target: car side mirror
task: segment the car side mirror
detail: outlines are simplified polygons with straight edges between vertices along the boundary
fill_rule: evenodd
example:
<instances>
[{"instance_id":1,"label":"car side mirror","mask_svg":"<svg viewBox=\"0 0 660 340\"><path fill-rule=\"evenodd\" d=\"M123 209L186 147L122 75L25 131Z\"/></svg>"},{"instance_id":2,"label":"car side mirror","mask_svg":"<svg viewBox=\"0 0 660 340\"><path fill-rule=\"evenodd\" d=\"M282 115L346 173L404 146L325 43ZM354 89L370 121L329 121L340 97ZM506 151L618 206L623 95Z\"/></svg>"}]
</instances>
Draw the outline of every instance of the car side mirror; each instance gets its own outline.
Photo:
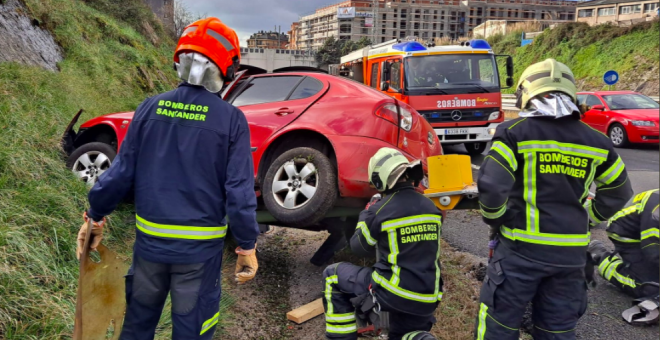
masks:
<instances>
[{"instance_id":1,"label":"car side mirror","mask_svg":"<svg viewBox=\"0 0 660 340\"><path fill-rule=\"evenodd\" d=\"M514 79L511 77L507 77L506 81L506 85L508 89L509 88L513 86L514 84Z\"/></svg>"},{"instance_id":2,"label":"car side mirror","mask_svg":"<svg viewBox=\"0 0 660 340\"><path fill-rule=\"evenodd\" d=\"M383 91L387 91L389 89L389 85L387 81L382 81L380 85L380 89Z\"/></svg>"},{"instance_id":3,"label":"car side mirror","mask_svg":"<svg viewBox=\"0 0 660 340\"><path fill-rule=\"evenodd\" d=\"M595 105L591 106L592 111L593 110L604 111L605 109L606 108L602 105Z\"/></svg>"}]
</instances>

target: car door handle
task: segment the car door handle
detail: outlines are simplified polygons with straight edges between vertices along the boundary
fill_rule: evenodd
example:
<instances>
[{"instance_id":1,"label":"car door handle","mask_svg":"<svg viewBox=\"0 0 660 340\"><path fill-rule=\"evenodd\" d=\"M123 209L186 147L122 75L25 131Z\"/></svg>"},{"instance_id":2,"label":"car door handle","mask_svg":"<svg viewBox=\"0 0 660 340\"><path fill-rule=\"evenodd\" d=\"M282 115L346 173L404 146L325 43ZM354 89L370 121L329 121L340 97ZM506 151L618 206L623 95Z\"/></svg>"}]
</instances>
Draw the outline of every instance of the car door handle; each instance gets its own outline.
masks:
<instances>
[{"instance_id":1,"label":"car door handle","mask_svg":"<svg viewBox=\"0 0 660 340\"><path fill-rule=\"evenodd\" d=\"M295 111L286 107L282 107L284 108L281 108L276 111L275 110L275 114L282 116L289 114L293 114L294 112Z\"/></svg>"}]
</instances>

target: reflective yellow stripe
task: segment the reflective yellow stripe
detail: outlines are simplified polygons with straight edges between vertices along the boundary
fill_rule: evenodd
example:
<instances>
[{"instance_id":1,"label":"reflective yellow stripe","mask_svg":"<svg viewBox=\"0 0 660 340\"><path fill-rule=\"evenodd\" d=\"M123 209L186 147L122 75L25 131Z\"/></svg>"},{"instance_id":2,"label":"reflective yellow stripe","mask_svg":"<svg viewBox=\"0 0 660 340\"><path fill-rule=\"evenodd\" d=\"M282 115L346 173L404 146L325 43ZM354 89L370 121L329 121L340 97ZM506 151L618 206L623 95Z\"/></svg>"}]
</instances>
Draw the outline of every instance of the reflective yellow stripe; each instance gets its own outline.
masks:
<instances>
[{"instance_id":1,"label":"reflective yellow stripe","mask_svg":"<svg viewBox=\"0 0 660 340\"><path fill-rule=\"evenodd\" d=\"M585 208L591 220L596 223L600 223L602 222L596 215L594 211L593 200L592 198L591 200L587 200L584 205Z\"/></svg>"},{"instance_id":2,"label":"reflective yellow stripe","mask_svg":"<svg viewBox=\"0 0 660 340\"><path fill-rule=\"evenodd\" d=\"M142 232L149 235L166 238L182 239L203 240L216 239L223 238L226 234L227 226L206 227L194 226L190 226L170 225L160 224L148 221L136 215L136 227Z\"/></svg>"},{"instance_id":3,"label":"reflective yellow stripe","mask_svg":"<svg viewBox=\"0 0 660 340\"><path fill-rule=\"evenodd\" d=\"M583 195L581 197L580 201L581 201L588 197L589 194L589 190L591 186L594 181L594 179L596 172L596 167L600 165L602 163L598 160L594 160L591 162L589 175L586 180L585 183Z\"/></svg>"},{"instance_id":4,"label":"reflective yellow stripe","mask_svg":"<svg viewBox=\"0 0 660 340\"><path fill-rule=\"evenodd\" d=\"M422 333L422 331L416 331L409 333L405 334L402 340L413 340L415 336L419 335L418 334Z\"/></svg>"},{"instance_id":5,"label":"reflective yellow stripe","mask_svg":"<svg viewBox=\"0 0 660 340\"><path fill-rule=\"evenodd\" d=\"M397 238L397 229L389 229L388 232L388 238L390 250L390 253L388 257L388 262L392 265L392 269L393 273L390 283L394 286L398 286L400 279L400 268L397 264L397 257L399 252Z\"/></svg>"},{"instance_id":6,"label":"reflective yellow stripe","mask_svg":"<svg viewBox=\"0 0 660 340\"><path fill-rule=\"evenodd\" d=\"M480 309L478 317L477 339L478 340L484 340L484 337L486 329L486 322L488 306L487 306L483 303L481 303Z\"/></svg>"},{"instance_id":7,"label":"reflective yellow stripe","mask_svg":"<svg viewBox=\"0 0 660 340\"><path fill-rule=\"evenodd\" d=\"M638 211L638 205L636 204L631 206L630 206L623 209L617 213L612 217L608 220L608 227L619 218L626 216L630 214L635 213Z\"/></svg>"},{"instance_id":8,"label":"reflective yellow stripe","mask_svg":"<svg viewBox=\"0 0 660 340\"><path fill-rule=\"evenodd\" d=\"M442 299L442 293L440 292L437 294L425 294L417 293L398 287L392 286L388 280L380 275L375 270L372 275L373 280L380 286L390 292L396 295L405 299L426 303L436 303Z\"/></svg>"},{"instance_id":9,"label":"reflective yellow stripe","mask_svg":"<svg viewBox=\"0 0 660 340\"><path fill-rule=\"evenodd\" d=\"M364 221L357 223L357 228L355 229L360 229L368 244L372 246L376 244L377 242L370 234L368 227Z\"/></svg>"},{"instance_id":10,"label":"reflective yellow stripe","mask_svg":"<svg viewBox=\"0 0 660 340\"><path fill-rule=\"evenodd\" d=\"M536 204L536 160L537 158L536 153L529 152L525 157L524 182L524 198L526 202L526 220L527 230L532 233L539 232L539 213Z\"/></svg>"},{"instance_id":11,"label":"reflective yellow stripe","mask_svg":"<svg viewBox=\"0 0 660 340\"><path fill-rule=\"evenodd\" d=\"M635 288L636 284L634 280L617 272L617 268L624 262L617 256L611 256L613 257L604 259L599 268L600 273L603 278L609 281L613 278L617 281L623 285L630 286L631 288Z\"/></svg>"},{"instance_id":12,"label":"reflective yellow stripe","mask_svg":"<svg viewBox=\"0 0 660 340\"><path fill-rule=\"evenodd\" d=\"M495 151L499 154L507 161L511 168L514 172L517 170L518 165L515 156L514 152L505 144L499 141L496 141L490 149Z\"/></svg>"},{"instance_id":13,"label":"reflective yellow stripe","mask_svg":"<svg viewBox=\"0 0 660 340\"><path fill-rule=\"evenodd\" d=\"M326 278L325 296L327 304L326 316L327 315L333 315L334 309L332 303L332 284L337 284L338 282L338 277L337 275L333 275Z\"/></svg>"},{"instance_id":14,"label":"reflective yellow stripe","mask_svg":"<svg viewBox=\"0 0 660 340\"><path fill-rule=\"evenodd\" d=\"M504 215L506 211L506 206L503 206L502 208L495 212L493 212L491 213L484 210L483 207L481 208L480 209L482 216L489 219L495 219L500 217Z\"/></svg>"},{"instance_id":15,"label":"reflective yellow stripe","mask_svg":"<svg viewBox=\"0 0 660 340\"><path fill-rule=\"evenodd\" d=\"M610 184L620 176L625 167L620 157L618 157L614 164L596 179L597 185L599 187Z\"/></svg>"},{"instance_id":16,"label":"reflective yellow stripe","mask_svg":"<svg viewBox=\"0 0 660 340\"><path fill-rule=\"evenodd\" d=\"M561 234L539 233L528 232L528 231L517 229L512 229L502 226L500 229L501 234L505 237L514 241L518 241L536 244L556 246L584 246L588 245L590 238L590 233L582 234Z\"/></svg>"},{"instance_id":17,"label":"reflective yellow stripe","mask_svg":"<svg viewBox=\"0 0 660 340\"><path fill-rule=\"evenodd\" d=\"M343 334L348 334L352 333L357 332L357 327L356 323L351 323L353 324L342 325L326 324L326 333Z\"/></svg>"},{"instance_id":18,"label":"reflective yellow stripe","mask_svg":"<svg viewBox=\"0 0 660 340\"><path fill-rule=\"evenodd\" d=\"M219 312L218 312L211 318L207 320L203 323L200 335L202 335L209 330L218 323L219 317Z\"/></svg>"},{"instance_id":19,"label":"reflective yellow stripe","mask_svg":"<svg viewBox=\"0 0 660 340\"><path fill-rule=\"evenodd\" d=\"M598 160L605 162L609 153L607 150L598 148L590 147L582 145L569 143L562 143L555 141L542 141L538 140L536 141L530 141L520 142L517 144L519 153L542 152L556 152L589 158Z\"/></svg>"},{"instance_id":20,"label":"reflective yellow stripe","mask_svg":"<svg viewBox=\"0 0 660 340\"><path fill-rule=\"evenodd\" d=\"M627 238L612 232L607 232L608 236L612 239L623 243L638 243L642 241L638 239Z\"/></svg>"},{"instance_id":21,"label":"reflective yellow stripe","mask_svg":"<svg viewBox=\"0 0 660 340\"><path fill-rule=\"evenodd\" d=\"M356 320L355 313L335 314L329 314L327 312L325 316L326 322L339 323L343 323L347 322L354 321Z\"/></svg>"},{"instance_id":22,"label":"reflective yellow stripe","mask_svg":"<svg viewBox=\"0 0 660 340\"><path fill-rule=\"evenodd\" d=\"M646 230L641 233L641 240L644 240L648 238L654 237L659 238L660 236L660 230L657 228L652 228L647 230Z\"/></svg>"},{"instance_id":23,"label":"reflective yellow stripe","mask_svg":"<svg viewBox=\"0 0 660 340\"><path fill-rule=\"evenodd\" d=\"M653 193L659 190L655 189L657 190L651 190L644 193L645 196L643 198L640 205L639 210L640 213L644 210L645 206L648 201L648 200Z\"/></svg>"},{"instance_id":24,"label":"reflective yellow stripe","mask_svg":"<svg viewBox=\"0 0 660 340\"><path fill-rule=\"evenodd\" d=\"M441 225L442 220L441 216L437 215L430 215L419 215L406 217L392 220L382 223L381 230L384 231L419 224L429 223Z\"/></svg>"}]
</instances>

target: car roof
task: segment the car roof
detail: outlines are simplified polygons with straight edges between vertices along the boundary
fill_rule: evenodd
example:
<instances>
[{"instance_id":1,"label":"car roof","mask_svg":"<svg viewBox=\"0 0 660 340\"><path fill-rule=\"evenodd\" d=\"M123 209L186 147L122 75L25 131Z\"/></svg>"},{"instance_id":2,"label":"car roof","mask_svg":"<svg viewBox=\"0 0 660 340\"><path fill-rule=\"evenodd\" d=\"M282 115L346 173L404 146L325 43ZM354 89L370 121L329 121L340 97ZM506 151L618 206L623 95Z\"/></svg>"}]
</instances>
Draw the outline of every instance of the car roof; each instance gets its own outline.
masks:
<instances>
[{"instance_id":1,"label":"car roof","mask_svg":"<svg viewBox=\"0 0 660 340\"><path fill-rule=\"evenodd\" d=\"M639 93L634 91L626 90L624 91L581 91L577 93L578 95L585 94L604 95L623 94L641 94Z\"/></svg>"}]
</instances>

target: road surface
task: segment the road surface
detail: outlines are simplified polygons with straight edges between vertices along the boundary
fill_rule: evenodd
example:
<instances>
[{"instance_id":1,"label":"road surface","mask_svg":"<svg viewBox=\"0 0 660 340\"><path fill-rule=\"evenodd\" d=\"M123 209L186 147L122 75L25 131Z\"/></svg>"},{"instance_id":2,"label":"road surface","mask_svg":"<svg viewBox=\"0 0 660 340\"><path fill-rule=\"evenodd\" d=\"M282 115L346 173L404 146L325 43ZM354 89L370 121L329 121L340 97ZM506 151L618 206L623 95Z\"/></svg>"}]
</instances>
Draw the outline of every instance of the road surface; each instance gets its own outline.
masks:
<instances>
[{"instance_id":1,"label":"road surface","mask_svg":"<svg viewBox=\"0 0 660 340\"><path fill-rule=\"evenodd\" d=\"M632 298L618 292L612 285L598 277L598 287L589 291L589 307L585 315L579 322L577 339L602 340L628 339L643 340L657 340L659 336L659 329L657 325L652 327L634 327L624 322L620 316L622 311L630 307ZM479 213L475 211L450 211L447 220L443 226L443 237L451 244L460 250L468 252L483 258L487 257L488 230L486 225L482 222ZM659 187L659 159L660 153L657 145L652 147L637 147L617 150L626 165L635 193ZM613 250L613 247L604 230L604 224L592 232L592 239L598 239L604 242ZM461 146L443 146L446 153L466 153L465 149ZM488 149L483 154L472 157L472 162L476 167L480 166Z\"/></svg>"}]
</instances>

